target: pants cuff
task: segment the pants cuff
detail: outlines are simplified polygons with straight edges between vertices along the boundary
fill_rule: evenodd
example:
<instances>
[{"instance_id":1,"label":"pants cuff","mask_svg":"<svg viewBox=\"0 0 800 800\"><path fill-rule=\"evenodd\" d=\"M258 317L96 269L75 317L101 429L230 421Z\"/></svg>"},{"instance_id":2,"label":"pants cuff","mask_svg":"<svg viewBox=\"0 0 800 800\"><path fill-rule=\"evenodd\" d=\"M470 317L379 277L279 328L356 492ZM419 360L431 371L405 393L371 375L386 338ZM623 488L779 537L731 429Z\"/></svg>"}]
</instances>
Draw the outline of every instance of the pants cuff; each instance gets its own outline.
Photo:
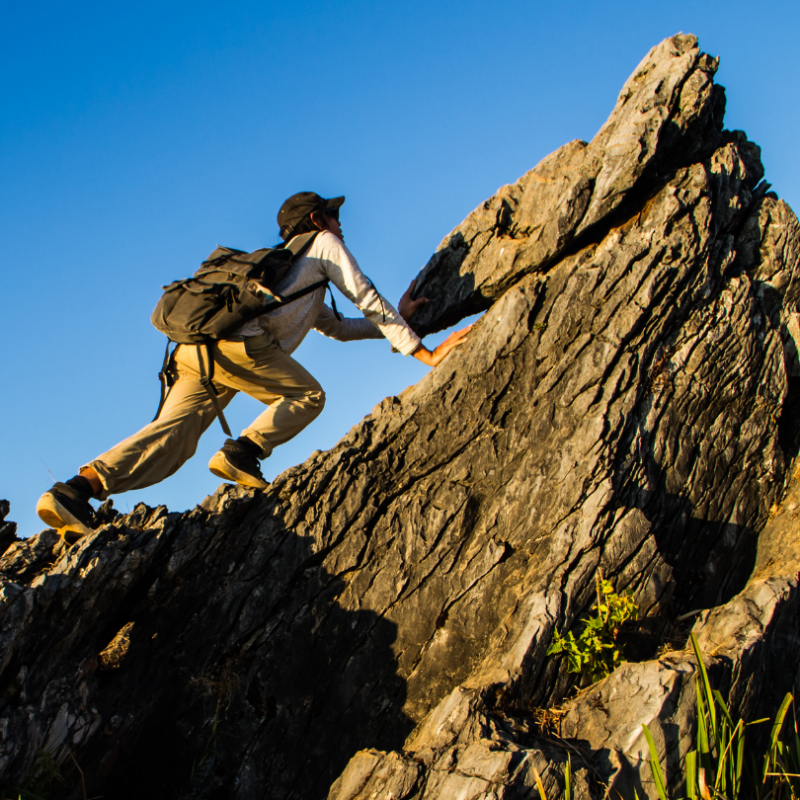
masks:
<instances>
[{"instance_id":1,"label":"pants cuff","mask_svg":"<svg viewBox=\"0 0 800 800\"><path fill-rule=\"evenodd\" d=\"M79 471L90 467L94 470L100 480L103 488L100 494L96 495L96 499L102 500L106 500L112 492L111 479L107 466L101 461L95 460L85 465L81 466Z\"/></svg>"},{"instance_id":2,"label":"pants cuff","mask_svg":"<svg viewBox=\"0 0 800 800\"><path fill-rule=\"evenodd\" d=\"M246 429L242 431L241 436L245 437L261 448L261 452L259 458L263 460L269 457L273 451L273 447L265 437L257 431L253 429Z\"/></svg>"}]
</instances>

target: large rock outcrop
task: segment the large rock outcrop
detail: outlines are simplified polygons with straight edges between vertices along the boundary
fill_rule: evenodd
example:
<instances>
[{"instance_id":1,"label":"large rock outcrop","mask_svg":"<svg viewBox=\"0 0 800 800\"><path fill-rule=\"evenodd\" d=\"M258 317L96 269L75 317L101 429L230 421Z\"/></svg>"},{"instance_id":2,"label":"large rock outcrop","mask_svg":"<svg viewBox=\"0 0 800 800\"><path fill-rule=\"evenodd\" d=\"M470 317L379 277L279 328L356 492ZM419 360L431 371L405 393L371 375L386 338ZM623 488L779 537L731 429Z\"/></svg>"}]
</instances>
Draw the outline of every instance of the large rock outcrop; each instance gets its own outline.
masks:
<instances>
[{"instance_id":1,"label":"large rock outcrop","mask_svg":"<svg viewBox=\"0 0 800 800\"><path fill-rule=\"evenodd\" d=\"M436 298L415 323L422 332L439 329L478 309L488 309L465 345L399 398L387 398L334 448L283 474L265 494L226 487L185 515L140 507L67 550L51 532L12 545L0 562L5 579L0 587L0 781L11 786L33 779L43 751L61 765L66 783L55 785L53 797L82 797L79 764L91 794L112 797L411 799L537 798L536 776L554 792L570 752L580 795L600 796L608 784L627 797L653 795L640 723L651 725L672 775L685 749L696 665L683 648L693 619L715 676L744 711L766 709L797 682L800 485L789 481L798 446L797 352L788 327L799 294L800 227L790 208L766 190L758 147L722 126L724 91L712 81L717 63L681 34L654 47L627 82L612 115L591 143L570 142L472 213L444 242L420 275L419 289ZM598 569L620 589L631 588L641 608L639 659L572 701L573 680L559 660L545 656L554 626L570 628L591 606ZM560 705L560 739L544 734L533 710ZM771 681L752 680L754 670L769 670Z\"/></svg>"}]
</instances>

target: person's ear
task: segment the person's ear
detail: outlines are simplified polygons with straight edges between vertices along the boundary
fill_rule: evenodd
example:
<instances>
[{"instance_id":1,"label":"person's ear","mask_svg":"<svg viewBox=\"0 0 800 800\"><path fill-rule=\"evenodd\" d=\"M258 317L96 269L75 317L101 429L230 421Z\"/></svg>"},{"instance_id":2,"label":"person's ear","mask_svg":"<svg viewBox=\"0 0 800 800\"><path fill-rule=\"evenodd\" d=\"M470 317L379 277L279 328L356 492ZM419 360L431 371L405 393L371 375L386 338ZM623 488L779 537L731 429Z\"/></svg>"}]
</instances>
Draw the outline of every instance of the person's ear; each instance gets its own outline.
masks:
<instances>
[{"instance_id":1,"label":"person's ear","mask_svg":"<svg viewBox=\"0 0 800 800\"><path fill-rule=\"evenodd\" d=\"M317 211L312 211L310 217L312 222L318 230L324 230L326 227L324 213Z\"/></svg>"}]
</instances>

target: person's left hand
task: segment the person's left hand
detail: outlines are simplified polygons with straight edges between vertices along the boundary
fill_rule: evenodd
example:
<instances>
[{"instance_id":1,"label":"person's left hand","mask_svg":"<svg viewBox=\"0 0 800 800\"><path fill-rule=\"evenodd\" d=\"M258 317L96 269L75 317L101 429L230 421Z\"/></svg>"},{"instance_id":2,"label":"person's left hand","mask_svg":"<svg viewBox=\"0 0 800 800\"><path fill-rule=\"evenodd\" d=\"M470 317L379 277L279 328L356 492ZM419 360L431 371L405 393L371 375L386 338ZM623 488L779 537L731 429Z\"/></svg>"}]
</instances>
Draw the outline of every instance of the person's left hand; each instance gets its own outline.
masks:
<instances>
[{"instance_id":1,"label":"person's left hand","mask_svg":"<svg viewBox=\"0 0 800 800\"><path fill-rule=\"evenodd\" d=\"M428 297L421 297L416 299L412 299L412 294L417 282L415 278L411 282L408 288L401 298L398 307L398 312L403 319L407 322L413 317L419 306L429 302Z\"/></svg>"},{"instance_id":2,"label":"person's left hand","mask_svg":"<svg viewBox=\"0 0 800 800\"><path fill-rule=\"evenodd\" d=\"M474 323L462 329L452 333L439 345L432 351L430 351L421 343L412 355L426 365L432 367L438 366L451 351L465 342L468 334L473 329Z\"/></svg>"}]
</instances>

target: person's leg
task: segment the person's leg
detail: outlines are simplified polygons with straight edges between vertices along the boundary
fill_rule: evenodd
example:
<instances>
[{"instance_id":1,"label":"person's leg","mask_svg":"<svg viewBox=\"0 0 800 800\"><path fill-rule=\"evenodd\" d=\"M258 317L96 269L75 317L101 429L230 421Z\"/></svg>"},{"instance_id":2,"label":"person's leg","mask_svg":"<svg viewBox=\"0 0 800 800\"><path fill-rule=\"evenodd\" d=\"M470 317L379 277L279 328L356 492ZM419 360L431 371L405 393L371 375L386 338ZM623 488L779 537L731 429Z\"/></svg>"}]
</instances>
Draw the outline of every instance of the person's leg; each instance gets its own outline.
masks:
<instances>
[{"instance_id":1,"label":"person's leg","mask_svg":"<svg viewBox=\"0 0 800 800\"><path fill-rule=\"evenodd\" d=\"M45 523L61 530L86 535L92 528L90 497L105 499L111 494L142 488L157 483L175 472L194 453L201 434L215 418L214 405L200 381L197 358L197 347L183 346L176 351L175 364L178 378L171 389L159 418L83 467L80 474L65 484L58 483L40 498L36 511ZM221 407L225 407L236 392L215 382L219 392L218 399ZM80 486L81 477L88 482L91 492Z\"/></svg>"},{"instance_id":2,"label":"person's leg","mask_svg":"<svg viewBox=\"0 0 800 800\"><path fill-rule=\"evenodd\" d=\"M98 497L103 500L110 495L147 487L160 482L176 472L195 452L201 435L215 419L214 406L206 390L196 377L179 377L171 389L159 417L136 433L121 442L86 465L94 471L102 484L102 490ZM215 382L220 406L224 408L237 392Z\"/></svg>"},{"instance_id":3,"label":"person's leg","mask_svg":"<svg viewBox=\"0 0 800 800\"><path fill-rule=\"evenodd\" d=\"M239 342L220 341L214 349L218 373L228 386L243 392L270 406L240 434L259 448L258 457L262 459L270 455L274 447L291 439L315 419L324 408L325 394L321 386L311 374L283 350L268 334Z\"/></svg>"},{"instance_id":4,"label":"person's leg","mask_svg":"<svg viewBox=\"0 0 800 800\"><path fill-rule=\"evenodd\" d=\"M320 385L307 371L283 351L271 337L266 334L241 341L219 341L215 347L216 373L226 385L249 394L270 407L245 429L237 440L229 439L208 463L210 471L220 477L249 487L265 489L268 485L261 472L259 461L270 455L274 447L290 439L317 417L324 406L325 395Z\"/></svg>"}]
</instances>

